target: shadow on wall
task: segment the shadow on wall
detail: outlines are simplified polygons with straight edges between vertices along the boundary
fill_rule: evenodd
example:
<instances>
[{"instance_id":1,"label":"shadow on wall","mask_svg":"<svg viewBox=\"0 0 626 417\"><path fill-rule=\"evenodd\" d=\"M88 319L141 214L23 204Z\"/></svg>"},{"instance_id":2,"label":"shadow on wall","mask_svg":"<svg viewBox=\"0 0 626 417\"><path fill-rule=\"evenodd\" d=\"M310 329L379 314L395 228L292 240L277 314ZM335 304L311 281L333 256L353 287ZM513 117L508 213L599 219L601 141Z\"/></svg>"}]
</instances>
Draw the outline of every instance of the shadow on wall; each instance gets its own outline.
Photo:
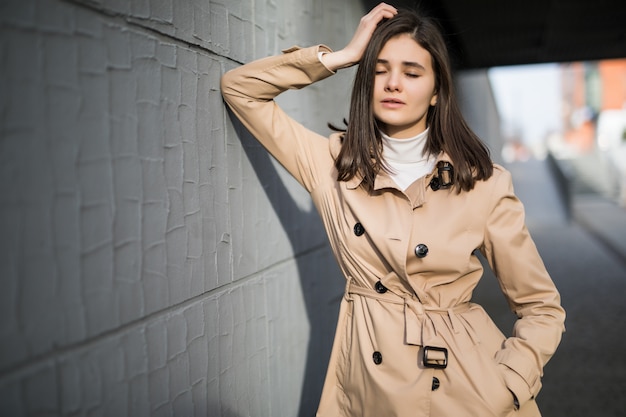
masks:
<instances>
[{"instance_id":1,"label":"shadow on wall","mask_svg":"<svg viewBox=\"0 0 626 417\"><path fill-rule=\"evenodd\" d=\"M345 282L328 246L329 258L333 260L333 264L313 269L305 266L298 256L303 236L297 236L299 230L288 223L294 219L304 224L311 223L319 223L319 230L324 229L321 220L316 210L304 211L300 209L279 177L270 155L232 113L228 110L229 117L244 150L261 184L288 237L294 253L304 302L310 329L298 417L309 417L315 415L318 405L333 341L339 309L339 304L344 291ZM331 271L321 277L319 271Z\"/></svg>"}]
</instances>

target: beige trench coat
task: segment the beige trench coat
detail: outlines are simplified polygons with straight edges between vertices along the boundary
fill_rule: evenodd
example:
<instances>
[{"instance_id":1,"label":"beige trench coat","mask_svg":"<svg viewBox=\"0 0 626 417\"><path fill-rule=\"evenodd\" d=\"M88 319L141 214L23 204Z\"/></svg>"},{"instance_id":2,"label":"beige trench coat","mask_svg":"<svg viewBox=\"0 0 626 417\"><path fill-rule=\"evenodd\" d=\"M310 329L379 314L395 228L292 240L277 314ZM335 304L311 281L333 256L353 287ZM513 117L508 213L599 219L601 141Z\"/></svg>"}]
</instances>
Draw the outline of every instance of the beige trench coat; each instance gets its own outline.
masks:
<instances>
[{"instance_id":1,"label":"beige trench coat","mask_svg":"<svg viewBox=\"0 0 626 417\"><path fill-rule=\"evenodd\" d=\"M478 182L472 191L458 194L453 190L432 190L428 185L436 171L414 182L404 193L389 176L381 173L375 180L375 192L370 196L360 185L360 178L338 183L334 160L341 146L338 134L327 138L306 129L283 112L272 99L287 88L300 88L333 74L319 61L318 52L327 48L321 46L302 49L294 47L279 56L262 59L230 71L222 77L222 93L228 105L249 130L310 194L325 226L332 249L347 281L329 366L317 415L330 417L347 416L371 417L410 416L539 416L534 398L540 390L542 369L560 343L565 317L558 293L541 260L525 226L522 203L514 196L510 174L497 165L490 180ZM469 302L483 270L474 250L480 250L488 260L513 311L518 315L511 337L506 338L479 305ZM447 349L447 365L444 369L424 365L424 347L428 346L428 358L441 365L445 359L443 349ZM514 411L513 392L522 407Z\"/></svg>"}]
</instances>

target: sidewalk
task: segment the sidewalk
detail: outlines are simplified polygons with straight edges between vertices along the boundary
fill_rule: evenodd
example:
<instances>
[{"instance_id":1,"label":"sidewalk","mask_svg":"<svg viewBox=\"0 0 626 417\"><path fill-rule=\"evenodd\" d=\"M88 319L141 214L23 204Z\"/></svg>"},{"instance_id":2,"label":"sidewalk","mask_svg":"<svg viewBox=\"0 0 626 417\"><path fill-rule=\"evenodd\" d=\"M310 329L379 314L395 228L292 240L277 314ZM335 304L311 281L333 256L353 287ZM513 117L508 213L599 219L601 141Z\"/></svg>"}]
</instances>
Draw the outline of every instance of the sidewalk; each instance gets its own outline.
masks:
<instances>
[{"instance_id":1,"label":"sidewalk","mask_svg":"<svg viewBox=\"0 0 626 417\"><path fill-rule=\"evenodd\" d=\"M616 257L620 258L626 268L626 209L619 206L615 203L599 197L591 195L592 196L578 196L574 198L573 205L573 213L574 221L582 227L607 249L611 251ZM626 269L624 273L626 278Z\"/></svg>"},{"instance_id":2,"label":"sidewalk","mask_svg":"<svg viewBox=\"0 0 626 417\"><path fill-rule=\"evenodd\" d=\"M560 195L557 182L548 166L547 161L530 160L532 161L515 163L507 165L512 174L516 193L525 205L527 225L531 229L561 225L565 227L570 221L582 228L595 242L600 244L612 253L626 267L626 208L621 206L601 195L592 193L578 194L574 191L571 197L571 207L567 207ZM623 274L626 280L626 268ZM570 220L567 212L571 213Z\"/></svg>"}]
</instances>

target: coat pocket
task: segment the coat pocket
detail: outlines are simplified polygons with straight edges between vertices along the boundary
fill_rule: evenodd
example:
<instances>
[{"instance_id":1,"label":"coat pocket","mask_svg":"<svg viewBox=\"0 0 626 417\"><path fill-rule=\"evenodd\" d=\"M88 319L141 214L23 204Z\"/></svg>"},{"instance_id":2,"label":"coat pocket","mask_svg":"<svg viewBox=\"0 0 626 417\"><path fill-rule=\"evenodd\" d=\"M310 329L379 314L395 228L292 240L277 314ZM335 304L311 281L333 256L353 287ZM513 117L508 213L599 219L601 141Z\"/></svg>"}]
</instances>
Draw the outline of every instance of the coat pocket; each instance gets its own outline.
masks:
<instances>
[{"instance_id":1,"label":"coat pocket","mask_svg":"<svg viewBox=\"0 0 626 417\"><path fill-rule=\"evenodd\" d=\"M495 353L480 344L476 346L477 355L482 358L477 362L482 364L482 370L478 378L480 385L487 388L487 390L481 390L479 394L496 416L508 416L514 409L514 395L507 387L505 381L502 367L495 361L494 357Z\"/></svg>"},{"instance_id":2,"label":"coat pocket","mask_svg":"<svg viewBox=\"0 0 626 417\"><path fill-rule=\"evenodd\" d=\"M477 407L483 406L487 410L480 411L481 415L491 415L500 417L509 415L514 409L514 396L506 385L502 367L495 361L495 353L500 350L505 339L504 335L487 314L482 307L475 305L467 312L462 314L463 318L474 333L475 344L470 348L465 348L459 359L459 365L462 369L461 374L466 377L467 389L471 390L478 397L476 401Z\"/></svg>"}]
</instances>

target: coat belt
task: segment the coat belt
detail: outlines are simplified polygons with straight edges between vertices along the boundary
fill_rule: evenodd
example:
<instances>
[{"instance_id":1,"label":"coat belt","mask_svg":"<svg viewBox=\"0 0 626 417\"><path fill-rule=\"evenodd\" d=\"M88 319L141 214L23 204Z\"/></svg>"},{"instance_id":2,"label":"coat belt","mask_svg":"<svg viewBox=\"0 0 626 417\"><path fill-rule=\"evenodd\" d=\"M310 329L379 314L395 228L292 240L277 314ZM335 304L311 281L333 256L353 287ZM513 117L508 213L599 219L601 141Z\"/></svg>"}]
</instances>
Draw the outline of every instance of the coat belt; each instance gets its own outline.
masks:
<instances>
[{"instance_id":1,"label":"coat belt","mask_svg":"<svg viewBox=\"0 0 626 417\"><path fill-rule=\"evenodd\" d=\"M379 293L372 289L356 285L352 280L347 279L346 294L348 299L355 295L377 300L381 302L395 304L404 306L405 343L418 346L445 346L446 344L441 338L436 325L437 321L433 320L434 315L446 315L449 321L448 325L454 333L459 333L464 327L476 344L477 337L471 329L464 325L465 321L459 318L458 314L470 310L471 303L465 302L449 308L443 308L436 306L428 306L420 302L417 296L406 293L399 294L390 289L384 293Z\"/></svg>"}]
</instances>

